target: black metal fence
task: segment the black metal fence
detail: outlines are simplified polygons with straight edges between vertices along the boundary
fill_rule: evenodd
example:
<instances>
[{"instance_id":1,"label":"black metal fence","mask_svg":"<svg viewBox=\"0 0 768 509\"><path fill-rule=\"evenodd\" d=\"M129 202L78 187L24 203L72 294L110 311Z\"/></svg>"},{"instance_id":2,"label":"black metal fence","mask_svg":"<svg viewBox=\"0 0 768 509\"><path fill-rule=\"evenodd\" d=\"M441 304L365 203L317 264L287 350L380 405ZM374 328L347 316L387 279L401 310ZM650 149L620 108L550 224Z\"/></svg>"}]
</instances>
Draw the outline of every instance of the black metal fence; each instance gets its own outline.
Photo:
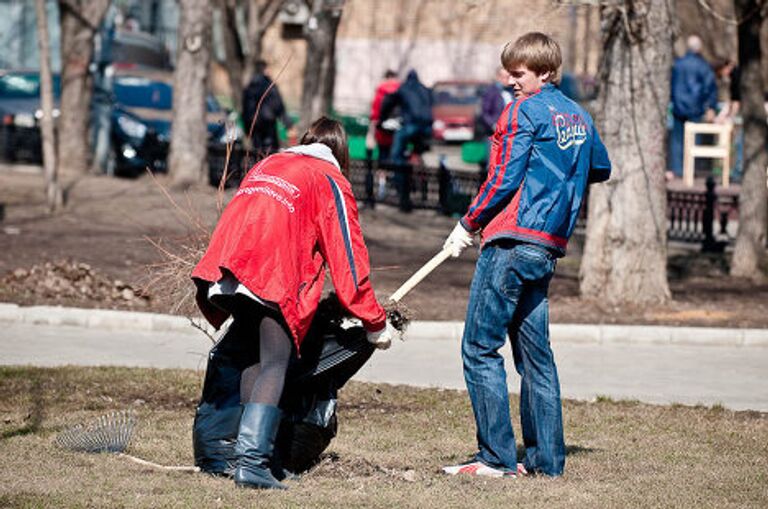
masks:
<instances>
[{"instance_id":1,"label":"black metal fence","mask_svg":"<svg viewBox=\"0 0 768 509\"><path fill-rule=\"evenodd\" d=\"M415 209L431 209L447 215L464 214L485 177L478 172L469 172L450 170L442 163L437 167L384 164L380 165L373 161L353 160L348 175L356 198L371 208L378 203L394 206L405 212ZM728 223L738 217L738 196L731 192L716 192L714 179L708 178L706 191L694 190L668 190L667 198L668 239L692 243L701 243L704 250L710 251L722 250L730 241ZM237 150L230 155L228 187L237 185L252 161L245 161L242 153ZM209 177L211 185L218 185L224 165L225 153L209 152L211 173ZM586 226L588 201L585 197L576 227Z\"/></svg>"},{"instance_id":2,"label":"black metal fence","mask_svg":"<svg viewBox=\"0 0 768 509\"><path fill-rule=\"evenodd\" d=\"M384 165L378 165L371 161L353 161L350 170L349 180L358 199L370 206L380 203L396 206L405 212L415 209L433 209L445 214L463 214L482 182L480 174L448 170L443 164L439 168ZM687 190L667 191L668 239L693 243L701 243L704 250L721 250L730 240L727 229L729 221L738 217L738 195L730 193L715 193L715 181L710 178L707 182L707 191ZM586 198L577 224L582 227L586 225L587 209Z\"/></svg>"},{"instance_id":3,"label":"black metal fence","mask_svg":"<svg viewBox=\"0 0 768 509\"><path fill-rule=\"evenodd\" d=\"M696 191L667 191L668 238L685 242L701 242L704 250L710 251L722 249L728 242L730 237L727 230L729 221L738 217L738 195L729 193L715 193L715 181L711 177L707 179L706 192Z\"/></svg>"},{"instance_id":4,"label":"black metal fence","mask_svg":"<svg viewBox=\"0 0 768 509\"><path fill-rule=\"evenodd\" d=\"M355 195L369 206L381 203L398 207L403 211L407 212L413 209L433 209L445 214L464 213L482 182L478 174L458 171L450 171L442 163L437 167L402 165L379 165L371 161L352 161L349 176Z\"/></svg>"}]
</instances>

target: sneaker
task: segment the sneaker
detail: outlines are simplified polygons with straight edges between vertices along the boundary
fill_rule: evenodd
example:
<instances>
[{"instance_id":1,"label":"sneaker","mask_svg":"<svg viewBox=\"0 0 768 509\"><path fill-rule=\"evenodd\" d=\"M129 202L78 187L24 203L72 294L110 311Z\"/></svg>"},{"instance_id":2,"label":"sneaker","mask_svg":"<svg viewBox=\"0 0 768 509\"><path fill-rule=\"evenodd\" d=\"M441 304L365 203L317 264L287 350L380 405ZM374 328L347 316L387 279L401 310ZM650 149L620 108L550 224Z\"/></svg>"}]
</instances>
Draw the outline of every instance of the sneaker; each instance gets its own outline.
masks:
<instances>
[{"instance_id":1,"label":"sneaker","mask_svg":"<svg viewBox=\"0 0 768 509\"><path fill-rule=\"evenodd\" d=\"M513 472L509 472L485 465L485 464L479 461L472 461L457 465L443 467L442 471L447 474L451 475L464 474L475 476L479 476L496 478L500 478L504 477L509 478L513 478L517 475Z\"/></svg>"}]
</instances>

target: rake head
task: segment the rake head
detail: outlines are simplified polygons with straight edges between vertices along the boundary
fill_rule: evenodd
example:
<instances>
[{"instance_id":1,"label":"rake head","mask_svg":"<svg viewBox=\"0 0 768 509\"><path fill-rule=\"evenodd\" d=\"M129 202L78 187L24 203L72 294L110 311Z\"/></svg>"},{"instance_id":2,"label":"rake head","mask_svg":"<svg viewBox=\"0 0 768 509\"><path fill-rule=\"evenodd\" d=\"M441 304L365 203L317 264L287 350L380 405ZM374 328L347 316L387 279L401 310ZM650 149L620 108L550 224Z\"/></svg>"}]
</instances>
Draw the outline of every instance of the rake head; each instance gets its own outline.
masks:
<instances>
[{"instance_id":1,"label":"rake head","mask_svg":"<svg viewBox=\"0 0 768 509\"><path fill-rule=\"evenodd\" d=\"M89 424L78 424L60 433L55 441L58 446L74 451L94 453L106 452L121 453L127 449L133 433L136 423L135 415L129 411L116 411L102 416Z\"/></svg>"}]
</instances>

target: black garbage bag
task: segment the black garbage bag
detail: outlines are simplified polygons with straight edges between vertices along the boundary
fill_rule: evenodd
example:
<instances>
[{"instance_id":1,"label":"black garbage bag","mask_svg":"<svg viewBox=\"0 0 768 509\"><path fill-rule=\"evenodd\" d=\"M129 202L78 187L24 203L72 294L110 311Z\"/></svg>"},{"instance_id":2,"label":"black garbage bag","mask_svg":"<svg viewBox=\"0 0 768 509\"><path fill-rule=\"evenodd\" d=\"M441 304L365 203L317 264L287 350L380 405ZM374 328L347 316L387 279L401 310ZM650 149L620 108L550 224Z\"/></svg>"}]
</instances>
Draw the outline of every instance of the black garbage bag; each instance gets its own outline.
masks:
<instances>
[{"instance_id":1,"label":"black garbage bag","mask_svg":"<svg viewBox=\"0 0 768 509\"><path fill-rule=\"evenodd\" d=\"M302 345L302 356L290 365L286 378L286 384L280 406L283 411L283 419L276 441L276 450L283 467L292 472L297 473L305 471L316 463L337 432L337 410L338 391L367 361L376 348L367 341L365 330L361 327L343 328L326 322L327 329L323 335L312 336L312 343Z\"/></svg>"},{"instance_id":2,"label":"black garbage bag","mask_svg":"<svg viewBox=\"0 0 768 509\"><path fill-rule=\"evenodd\" d=\"M258 346L255 342L241 341L246 331L241 330L241 326L233 322L209 353L202 395L196 411L193 427L193 448L196 466L200 467L202 471L218 475L232 475L236 466L234 451L242 410L240 398L240 385L242 370L257 362L259 357Z\"/></svg>"},{"instance_id":3,"label":"black garbage bag","mask_svg":"<svg viewBox=\"0 0 768 509\"><path fill-rule=\"evenodd\" d=\"M286 477L282 469L297 473L305 471L315 464L337 433L337 409L338 391L367 361L376 348L367 341L365 330L360 326L344 327L338 302L333 294L322 301L309 332L302 345L301 356L294 356L290 361L280 405L283 415L275 446L275 474L278 479ZM258 361L258 349L250 331L251 338L240 342L246 332L238 330L234 322L210 352L201 401L197 406L193 430L194 463L205 472L218 475L231 475L235 467L234 449L242 408L240 404L240 379L243 370Z\"/></svg>"}]
</instances>

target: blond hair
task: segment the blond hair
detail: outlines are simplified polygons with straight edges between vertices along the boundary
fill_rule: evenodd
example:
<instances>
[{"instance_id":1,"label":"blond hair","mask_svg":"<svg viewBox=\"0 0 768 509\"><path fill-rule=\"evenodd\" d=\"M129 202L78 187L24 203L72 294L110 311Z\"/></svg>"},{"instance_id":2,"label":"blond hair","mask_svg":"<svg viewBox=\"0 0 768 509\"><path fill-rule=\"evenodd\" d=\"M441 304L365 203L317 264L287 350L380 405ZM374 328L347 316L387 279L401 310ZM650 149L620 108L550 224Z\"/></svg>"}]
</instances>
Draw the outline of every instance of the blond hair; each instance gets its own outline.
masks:
<instances>
[{"instance_id":1,"label":"blond hair","mask_svg":"<svg viewBox=\"0 0 768 509\"><path fill-rule=\"evenodd\" d=\"M538 75L550 72L548 81L557 84L560 80L560 69L562 62L562 56L559 44L552 38L540 32L528 32L514 41L510 41L505 45L501 55L501 63L510 73L519 66L523 65Z\"/></svg>"}]
</instances>

